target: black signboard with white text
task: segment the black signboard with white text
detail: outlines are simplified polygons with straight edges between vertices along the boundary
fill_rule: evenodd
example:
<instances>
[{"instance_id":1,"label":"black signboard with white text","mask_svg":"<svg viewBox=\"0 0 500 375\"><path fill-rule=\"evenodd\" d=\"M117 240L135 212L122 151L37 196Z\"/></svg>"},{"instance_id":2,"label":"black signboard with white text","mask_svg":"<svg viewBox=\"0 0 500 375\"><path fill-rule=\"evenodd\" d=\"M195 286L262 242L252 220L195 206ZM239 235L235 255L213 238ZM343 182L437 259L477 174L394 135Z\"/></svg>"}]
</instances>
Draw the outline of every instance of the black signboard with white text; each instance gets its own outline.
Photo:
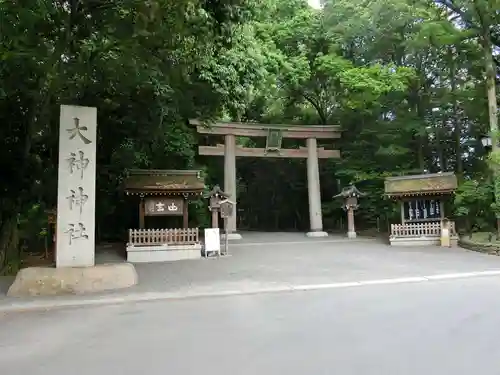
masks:
<instances>
[{"instance_id":1,"label":"black signboard with white text","mask_svg":"<svg viewBox=\"0 0 500 375\"><path fill-rule=\"evenodd\" d=\"M160 197L156 198L147 198L145 201L145 216L183 216L183 210L184 200L181 198L169 198Z\"/></svg>"}]
</instances>

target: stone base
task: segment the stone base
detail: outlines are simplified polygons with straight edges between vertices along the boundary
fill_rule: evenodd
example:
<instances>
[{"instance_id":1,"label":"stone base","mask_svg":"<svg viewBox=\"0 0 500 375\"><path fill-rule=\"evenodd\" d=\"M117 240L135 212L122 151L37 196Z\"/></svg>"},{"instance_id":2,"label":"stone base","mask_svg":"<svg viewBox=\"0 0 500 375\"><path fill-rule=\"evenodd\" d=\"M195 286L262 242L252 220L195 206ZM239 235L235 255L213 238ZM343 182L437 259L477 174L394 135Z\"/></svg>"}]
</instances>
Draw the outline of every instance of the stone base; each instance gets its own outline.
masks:
<instances>
[{"instance_id":1,"label":"stone base","mask_svg":"<svg viewBox=\"0 0 500 375\"><path fill-rule=\"evenodd\" d=\"M356 232L347 232L347 236L349 239L353 239L357 238L357 236Z\"/></svg>"},{"instance_id":2,"label":"stone base","mask_svg":"<svg viewBox=\"0 0 500 375\"><path fill-rule=\"evenodd\" d=\"M201 259L201 244L196 245L172 245L170 246L166 245L144 246L135 246L127 245L127 261L133 263L164 262L191 259Z\"/></svg>"},{"instance_id":3,"label":"stone base","mask_svg":"<svg viewBox=\"0 0 500 375\"><path fill-rule=\"evenodd\" d=\"M138 277L135 269L133 265L128 263L119 263L117 264L107 264L90 267L80 268L65 267L57 268L33 267L23 269L19 271L14 282L9 289L7 293L8 296L33 296L75 294L80 294L105 291L130 287L138 283Z\"/></svg>"},{"instance_id":4,"label":"stone base","mask_svg":"<svg viewBox=\"0 0 500 375\"><path fill-rule=\"evenodd\" d=\"M441 245L441 237L400 237L398 238L390 238L390 244L397 246L430 246L428 245L437 246ZM457 246L458 238L453 236L450 240L451 247Z\"/></svg>"},{"instance_id":5,"label":"stone base","mask_svg":"<svg viewBox=\"0 0 500 375\"><path fill-rule=\"evenodd\" d=\"M328 237L328 233L323 231L314 231L306 233L306 236L310 238L317 238L324 237Z\"/></svg>"},{"instance_id":6,"label":"stone base","mask_svg":"<svg viewBox=\"0 0 500 375\"><path fill-rule=\"evenodd\" d=\"M242 239L242 238L241 234L237 233L229 233L228 238L228 240L238 240ZM220 240L225 240L225 234L221 234L220 238L222 239Z\"/></svg>"}]
</instances>

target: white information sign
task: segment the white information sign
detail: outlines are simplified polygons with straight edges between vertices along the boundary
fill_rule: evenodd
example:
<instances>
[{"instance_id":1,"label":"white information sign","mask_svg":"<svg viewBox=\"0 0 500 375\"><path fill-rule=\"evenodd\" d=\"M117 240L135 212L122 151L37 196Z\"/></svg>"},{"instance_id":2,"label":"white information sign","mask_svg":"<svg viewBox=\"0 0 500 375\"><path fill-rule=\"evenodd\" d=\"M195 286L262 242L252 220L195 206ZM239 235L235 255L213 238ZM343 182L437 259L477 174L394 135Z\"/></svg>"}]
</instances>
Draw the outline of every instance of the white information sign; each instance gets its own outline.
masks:
<instances>
[{"instance_id":1,"label":"white information sign","mask_svg":"<svg viewBox=\"0 0 500 375\"><path fill-rule=\"evenodd\" d=\"M204 230L205 246L205 255L209 252L219 252L220 254L220 233L219 228L208 228Z\"/></svg>"},{"instance_id":2,"label":"white information sign","mask_svg":"<svg viewBox=\"0 0 500 375\"><path fill-rule=\"evenodd\" d=\"M95 107L86 107L61 105L60 117L59 152L58 177L57 227L56 254L56 267L85 267L94 265L95 247L95 207L96 173L96 145L97 111Z\"/></svg>"}]
</instances>

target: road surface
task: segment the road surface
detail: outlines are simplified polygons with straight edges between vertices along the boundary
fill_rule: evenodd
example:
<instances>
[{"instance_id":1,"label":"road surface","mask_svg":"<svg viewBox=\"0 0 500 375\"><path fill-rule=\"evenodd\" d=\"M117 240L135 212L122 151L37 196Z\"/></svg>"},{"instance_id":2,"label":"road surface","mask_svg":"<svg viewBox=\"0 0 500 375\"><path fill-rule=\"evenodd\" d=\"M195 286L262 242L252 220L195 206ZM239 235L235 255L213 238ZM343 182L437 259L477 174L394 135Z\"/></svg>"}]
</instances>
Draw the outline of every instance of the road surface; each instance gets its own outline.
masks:
<instances>
[{"instance_id":1,"label":"road surface","mask_svg":"<svg viewBox=\"0 0 500 375\"><path fill-rule=\"evenodd\" d=\"M316 291L192 299L188 300L147 302L121 305L9 313L0 317L0 367L2 374L59 375L106 375L110 374L131 375L199 374L210 375L333 374L352 375L426 374L435 375L498 375L500 370L500 277L483 277L467 279L391 285L377 285Z\"/></svg>"}]
</instances>

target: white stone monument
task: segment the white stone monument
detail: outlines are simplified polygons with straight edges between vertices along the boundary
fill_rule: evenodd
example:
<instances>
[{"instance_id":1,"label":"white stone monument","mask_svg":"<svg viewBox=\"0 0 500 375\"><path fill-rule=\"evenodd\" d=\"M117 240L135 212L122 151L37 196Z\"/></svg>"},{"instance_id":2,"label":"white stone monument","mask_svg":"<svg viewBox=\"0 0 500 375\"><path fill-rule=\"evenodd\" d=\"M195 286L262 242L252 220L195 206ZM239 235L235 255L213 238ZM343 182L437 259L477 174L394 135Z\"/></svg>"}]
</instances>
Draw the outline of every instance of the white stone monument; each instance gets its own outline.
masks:
<instances>
[{"instance_id":1,"label":"white stone monument","mask_svg":"<svg viewBox=\"0 0 500 375\"><path fill-rule=\"evenodd\" d=\"M57 220L56 255L56 267L85 267L94 266L95 260L95 201L96 179L96 148L97 108L89 107L62 105L60 114L58 185Z\"/></svg>"}]
</instances>

